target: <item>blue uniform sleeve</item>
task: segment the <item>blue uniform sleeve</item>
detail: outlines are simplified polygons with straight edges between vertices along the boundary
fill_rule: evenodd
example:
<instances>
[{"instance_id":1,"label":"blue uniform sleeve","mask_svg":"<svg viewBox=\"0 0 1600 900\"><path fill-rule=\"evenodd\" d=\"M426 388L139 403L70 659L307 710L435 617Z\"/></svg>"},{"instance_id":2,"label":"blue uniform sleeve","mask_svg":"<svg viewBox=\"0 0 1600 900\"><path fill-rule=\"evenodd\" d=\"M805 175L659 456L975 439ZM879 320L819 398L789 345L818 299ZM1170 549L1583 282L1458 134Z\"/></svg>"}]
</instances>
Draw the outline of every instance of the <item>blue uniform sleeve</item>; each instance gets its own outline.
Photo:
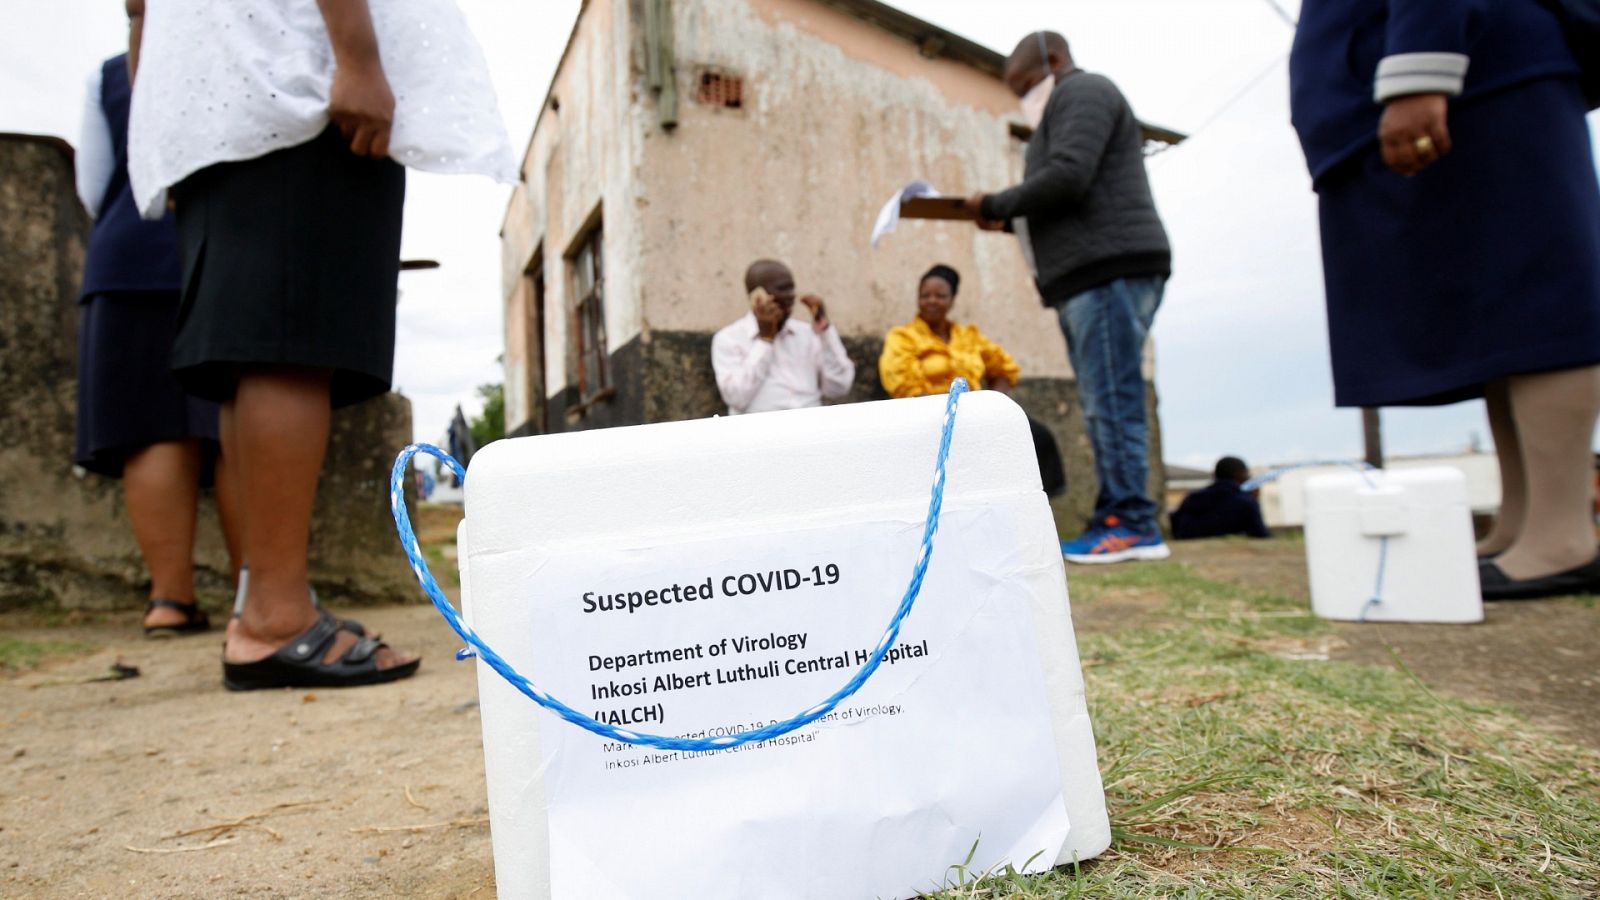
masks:
<instances>
[{"instance_id":1,"label":"blue uniform sleeve","mask_svg":"<svg viewBox=\"0 0 1600 900\"><path fill-rule=\"evenodd\" d=\"M1453 96L1461 93L1473 48L1481 34L1489 0L1389 0L1385 55L1378 67L1374 85L1374 99L1381 103L1400 96L1425 93L1442 93Z\"/></svg>"},{"instance_id":2,"label":"blue uniform sleeve","mask_svg":"<svg viewBox=\"0 0 1600 900\"><path fill-rule=\"evenodd\" d=\"M1469 55L1480 34L1488 0L1389 0L1389 15L1386 50L1389 56L1419 52L1450 52Z\"/></svg>"}]
</instances>

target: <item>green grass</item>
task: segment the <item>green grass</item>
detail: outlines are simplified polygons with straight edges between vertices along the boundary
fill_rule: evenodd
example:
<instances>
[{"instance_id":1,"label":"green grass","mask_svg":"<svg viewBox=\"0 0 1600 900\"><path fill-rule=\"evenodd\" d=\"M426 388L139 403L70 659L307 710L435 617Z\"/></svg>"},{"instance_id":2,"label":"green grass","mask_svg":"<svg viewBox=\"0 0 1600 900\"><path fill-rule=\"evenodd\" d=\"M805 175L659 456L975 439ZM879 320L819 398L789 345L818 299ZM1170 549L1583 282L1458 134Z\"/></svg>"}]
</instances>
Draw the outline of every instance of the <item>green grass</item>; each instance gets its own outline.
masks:
<instances>
[{"instance_id":1,"label":"green grass","mask_svg":"<svg viewBox=\"0 0 1600 900\"><path fill-rule=\"evenodd\" d=\"M1102 858L1035 877L976 873L955 865L939 898L1202 897L1600 897L1600 756L1533 731L1506 711L1442 699L1404 670L1285 658L1325 647L1333 629L1304 612L1304 602L1199 578L1181 564L1169 563L1072 574L1075 608L1137 600L1138 625L1079 637L1115 842Z\"/></svg>"},{"instance_id":2,"label":"green grass","mask_svg":"<svg viewBox=\"0 0 1600 900\"><path fill-rule=\"evenodd\" d=\"M93 644L75 641L48 641L26 640L0 636L0 672L11 672L33 668L48 658L74 655L93 649Z\"/></svg>"}]
</instances>

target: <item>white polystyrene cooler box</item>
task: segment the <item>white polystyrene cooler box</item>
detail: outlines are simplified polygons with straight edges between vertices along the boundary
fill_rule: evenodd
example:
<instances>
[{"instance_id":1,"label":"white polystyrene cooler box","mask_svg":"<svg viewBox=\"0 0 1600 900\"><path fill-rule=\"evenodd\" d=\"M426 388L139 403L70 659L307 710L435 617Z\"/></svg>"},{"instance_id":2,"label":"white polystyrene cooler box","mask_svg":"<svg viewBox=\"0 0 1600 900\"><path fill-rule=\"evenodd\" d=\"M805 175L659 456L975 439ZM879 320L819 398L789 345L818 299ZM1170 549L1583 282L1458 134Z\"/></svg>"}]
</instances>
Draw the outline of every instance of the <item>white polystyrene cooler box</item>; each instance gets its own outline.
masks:
<instances>
[{"instance_id":1,"label":"white polystyrene cooler box","mask_svg":"<svg viewBox=\"0 0 1600 900\"><path fill-rule=\"evenodd\" d=\"M1308 478L1305 488L1305 537L1313 613L1334 620L1451 623L1475 623L1483 620L1471 510L1467 501L1465 475L1451 466L1326 474Z\"/></svg>"},{"instance_id":2,"label":"white polystyrene cooler box","mask_svg":"<svg viewBox=\"0 0 1600 900\"><path fill-rule=\"evenodd\" d=\"M877 639L909 578L927 506L946 399L931 397L503 440L488 445L471 460L459 541L464 617L489 645L550 693L561 696L534 652L540 614L570 609L576 596L546 594L561 572L595 559L623 568L632 554L682 546L684 557L766 540L798 548L824 544L864 522L892 522L898 548L884 564L900 575L893 596L861 596L860 634ZM497 890L506 897L628 896L751 897L910 896L934 886L980 837L980 858L992 835L973 833L918 870L916 883L862 891L860 885L837 880L867 852L876 858L920 852L896 835L958 812L919 809L916 795L883 800L883 821L856 840L847 824L808 818L808 807L822 808L877 789L873 776L842 765L814 796L785 796L791 776L801 779L812 744L685 760L706 786L670 808L654 809L649 789L622 797L593 836L575 829L580 814L558 809L557 797L574 798L578 757L597 737L545 712L481 663L478 679ZM981 584L1005 580L1017 598L1012 628L1026 636L1024 651L992 660L998 669L1013 656L1036 657L1037 729L1046 752L1041 770L1058 786L1067 828L1055 864L1096 857L1109 846L1110 832L1055 527L1040 481L1027 422L1019 407L997 391L964 395L956 419L941 523L926 586L905 624L910 637L941 599L938 583L958 564ZM967 738L977 708L938 710L950 736L896 750L908 770L933 759L943 768L927 777L951 794L1009 766L1008 735L976 735L996 748L980 757L947 759L942 745ZM812 724L819 745L881 729L887 742L910 715L887 718L880 705L863 726ZM785 815L746 824L719 820L723 810L753 790ZM960 659L960 634L933 645L926 677L933 684L943 658ZM783 763L754 782L741 782L735 768L754 759ZM580 645L593 619L562 611L576 624L560 640ZM816 678L818 700L843 684L852 671ZM900 676L887 664L862 689L862 697ZM649 854L654 869L630 883L628 869ZM566 871L609 869L616 881L594 874L569 880ZM640 820L658 823L649 834L630 832ZM652 609L660 623L687 613ZM770 710L775 720L797 713L802 707ZM569 774L551 775L564 752ZM597 706L578 695L581 711Z\"/></svg>"}]
</instances>

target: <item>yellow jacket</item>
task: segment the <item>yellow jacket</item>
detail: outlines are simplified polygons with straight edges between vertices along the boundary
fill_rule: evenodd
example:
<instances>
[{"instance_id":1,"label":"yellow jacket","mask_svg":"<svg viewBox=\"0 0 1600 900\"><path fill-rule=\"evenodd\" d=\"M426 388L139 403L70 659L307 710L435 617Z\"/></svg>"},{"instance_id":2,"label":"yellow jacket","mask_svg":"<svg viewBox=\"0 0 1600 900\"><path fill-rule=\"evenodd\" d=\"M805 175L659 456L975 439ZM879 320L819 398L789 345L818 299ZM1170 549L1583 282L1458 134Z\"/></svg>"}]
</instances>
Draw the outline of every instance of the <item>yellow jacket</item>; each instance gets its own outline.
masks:
<instances>
[{"instance_id":1,"label":"yellow jacket","mask_svg":"<svg viewBox=\"0 0 1600 900\"><path fill-rule=\"evenodd\" d=\"M886 391L895 399L947 392L955 377L964 377L973 389L981 389L987 377L1004 377L1015 383L1021 371L1013 357L988 338L975 325L952 323L949 343L940 339L921 318L917 316L908 324L894 328L888 333L879 362L880 379Z\"/></svg>"}]
</instances>

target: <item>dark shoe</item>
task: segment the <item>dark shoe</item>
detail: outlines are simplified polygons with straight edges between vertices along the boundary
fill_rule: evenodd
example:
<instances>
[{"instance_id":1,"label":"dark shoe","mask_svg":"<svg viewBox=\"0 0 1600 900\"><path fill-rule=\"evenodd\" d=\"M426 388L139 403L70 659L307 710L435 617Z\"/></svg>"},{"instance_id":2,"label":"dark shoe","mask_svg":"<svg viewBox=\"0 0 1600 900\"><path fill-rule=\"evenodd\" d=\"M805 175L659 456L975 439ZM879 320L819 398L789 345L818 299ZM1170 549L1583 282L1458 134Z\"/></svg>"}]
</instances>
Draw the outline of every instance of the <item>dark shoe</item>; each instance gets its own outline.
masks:
<instances>
[{"instance_id":1,"label":"dark shoe","mask_svg":"<svg viewBox=\"0 0 1600 900\"><path fill-rule=\"evenodd\" d=\"M338 619L341 628L360 637L366 637L370 634L361 623L352 619ZM320 603L320 599L315 588L308 585L313 605L325 615L332 615L324 610ZM373 633L369 635L374 639L381 640L381 634Z\"/></svg>"},{"instance_id":2,"label":"dark shoe","mask_svg":"<svg viewBox=\"0 0 1600 900\"><path fill-rule=\"evenodd\" d=\"M165 638L205 632L210 626L208 615L193 602L186 603L166 598L154 598L147 603L146 616L152 610L159 608L175 610L183 614L186 618L182 623L156 626L144 626L144 633L147 638Z\"/></svg>"},{"instance_id":3,"label":"dark shoe","mask_svg":"<svg viewBox=\"0 0 1600 900\"><path fill-rule=\"evenodd\" d=\"M378 669L376 653L384 644L372 638L361 637L331 664L322 660L342 629L341 620L324 613L312 627L263 660L250 663L233 663L223 660L224 684L229 690L240 691L285 687L352 687L390 682L408 677L418 670L420 659L388 669Z\"/></svg>"},{"instance_id":4,"label":"dark shoe","mask_svg":"<svg viewBox=\"0 0 1600 900\"><path fill-rule=\"evenodd\" d=\"M1479 563L1479 576L1483 599L1487 601L1530 599L1588 594L1600 594L1600 556L1585 565L1563 572L1547 576L1522 580L1513 580L1491 560Z\"/></svg>"},{"instance_id":5,"label":"dark shoe","mask_svg":"<svg viewBox=\"0 0 1600 900\"><path fill-rule=\"evenodd\" d=\"M361 623L355 620L334 617L342 629L350 632L359 637L366 637L370 634ZM381 635L374 633L370 635L373 639L381 639ZM333 615L329 612L327 615Z\"/></svg>"}]
</instances>

